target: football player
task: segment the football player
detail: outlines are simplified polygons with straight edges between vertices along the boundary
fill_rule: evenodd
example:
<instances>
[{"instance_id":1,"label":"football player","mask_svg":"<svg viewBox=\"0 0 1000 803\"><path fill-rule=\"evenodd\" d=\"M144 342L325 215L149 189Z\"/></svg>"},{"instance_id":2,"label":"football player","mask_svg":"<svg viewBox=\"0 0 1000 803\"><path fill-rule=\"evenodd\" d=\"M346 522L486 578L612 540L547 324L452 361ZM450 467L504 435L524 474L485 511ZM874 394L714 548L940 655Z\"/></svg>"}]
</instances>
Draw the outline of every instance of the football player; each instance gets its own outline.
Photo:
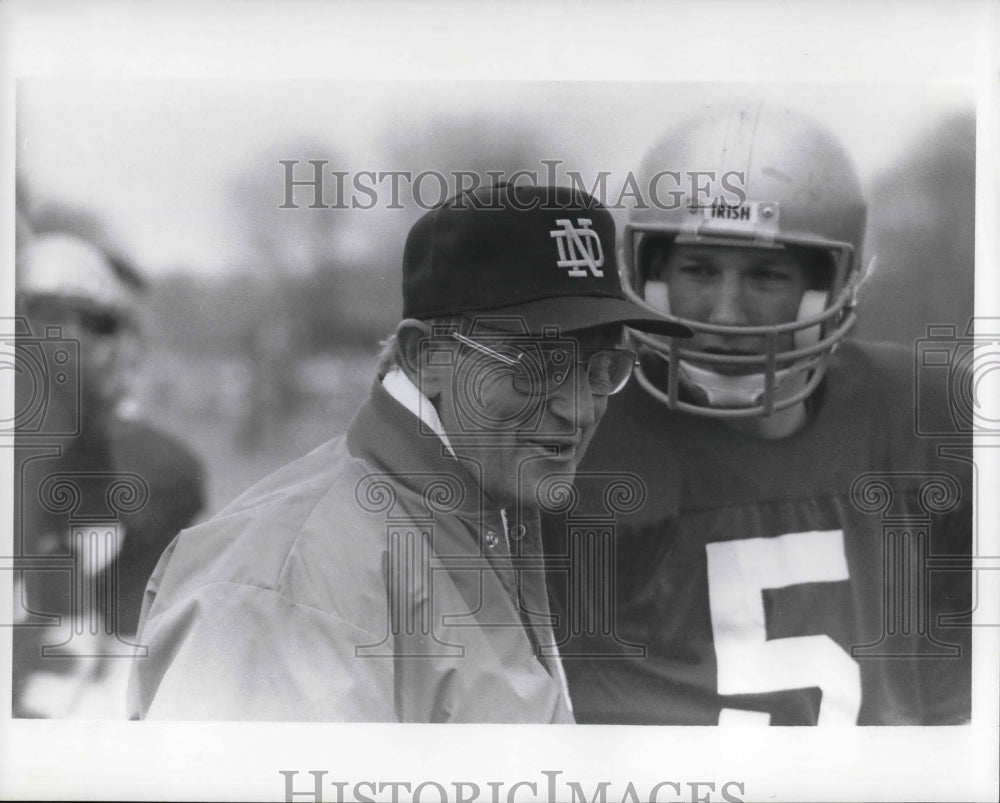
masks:
<instances>
[{"instance_id":1,"label":"football player","mask_svg":"<svg viewBox=\"0 0 1000 803\"><path fill-rule=\"evenodd\" d=\"M181 528L189 524L204 504L203 464L181 441L134 415L125 415L127 393L139 364L138 293L146 283L132 266L78 235L65 232L32 233L25 228L16 256L16 304L20 316L16 410L28 411L16 419L14 526L16 550L12 709L14 717L125 717L124 692L145 585L162 552ZM92 534L113 521L119 533L114 538L74 535L80 519L85 518Z\"/></svg>"},{"instance_id":2,"label":"football player","mask_svg":"<svg viewBox=\"0 0 1000 803\"><path fill-rule=\"evenodd\" d=\"M632 208L623 243L628 293L696 331L688 342L636 333L642 364L622 401L607 417L577 475L576 507L549 521L547 536L554 604L561 612L561 649L578 722L719 725L896 724L956 724L970 717L970 574L964 560L971 542L970 437L951 438L948 450L914 432L914 351L848 339L867 266L861 255L867 208L854 165L838 142L817 124L793 111L757 103L709 109L673 127L648 154L638 174L639 186L656 186L657 176L700 173L716 180L674 206L650 201ZM583 535L614 508L608 478L628 478L645 504L620 504L605 548L579 548ZM948 398L920 398L946 423Z\"/></svg>"}]
</instances>

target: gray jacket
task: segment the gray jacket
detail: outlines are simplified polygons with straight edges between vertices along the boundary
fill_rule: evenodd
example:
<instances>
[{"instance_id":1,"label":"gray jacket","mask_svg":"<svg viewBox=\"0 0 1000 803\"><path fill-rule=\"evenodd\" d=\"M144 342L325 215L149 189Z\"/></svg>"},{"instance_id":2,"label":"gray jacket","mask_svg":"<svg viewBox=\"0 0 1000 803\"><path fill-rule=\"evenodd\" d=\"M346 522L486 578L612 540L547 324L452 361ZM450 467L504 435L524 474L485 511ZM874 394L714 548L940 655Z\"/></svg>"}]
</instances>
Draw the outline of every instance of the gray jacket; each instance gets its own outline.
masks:
<instances>
[{"instance_id":1,"label":"gray jacket","mask_svg":"<svg viewBox=\"0 0 1000 803\"><path fill-rule=\"evenodd\" d=\"M209 521L181 533L159 563L145 594L139 640L149 653L135 658L129 685L129 715L134 718L420 722L573 722L559 678L558 657L540 656L538 645L552 644L544 582L540 567L537 512L521 518L527 532L517 546L534 544L512 559L500 511L487 509L478 483L465 465L443 453L440 438L421 434L418 420L377 384L345 434L261 481Z\"/></svg>"}]
</instances>

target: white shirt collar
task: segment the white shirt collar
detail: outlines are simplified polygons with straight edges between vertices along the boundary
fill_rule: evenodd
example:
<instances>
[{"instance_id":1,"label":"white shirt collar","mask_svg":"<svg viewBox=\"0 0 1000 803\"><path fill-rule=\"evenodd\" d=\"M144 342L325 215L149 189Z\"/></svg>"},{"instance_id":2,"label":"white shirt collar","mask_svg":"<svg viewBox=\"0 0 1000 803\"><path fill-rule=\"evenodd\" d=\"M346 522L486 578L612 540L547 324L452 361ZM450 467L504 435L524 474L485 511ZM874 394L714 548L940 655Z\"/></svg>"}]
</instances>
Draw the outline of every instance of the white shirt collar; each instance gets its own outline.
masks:
<instances>
[{"instance_id":1,"label":"white shirt collar","mask_svg":"<svg viewBox=\"0 0 1000 803\"><path fill-rule=\"evenodd\" d=\"M401 368L395 367L388 372L382 379L382 384L387 393L417 417L439 437L452 457L456 456L434 406L409 378Z\"/></svg>"}]
</instances>

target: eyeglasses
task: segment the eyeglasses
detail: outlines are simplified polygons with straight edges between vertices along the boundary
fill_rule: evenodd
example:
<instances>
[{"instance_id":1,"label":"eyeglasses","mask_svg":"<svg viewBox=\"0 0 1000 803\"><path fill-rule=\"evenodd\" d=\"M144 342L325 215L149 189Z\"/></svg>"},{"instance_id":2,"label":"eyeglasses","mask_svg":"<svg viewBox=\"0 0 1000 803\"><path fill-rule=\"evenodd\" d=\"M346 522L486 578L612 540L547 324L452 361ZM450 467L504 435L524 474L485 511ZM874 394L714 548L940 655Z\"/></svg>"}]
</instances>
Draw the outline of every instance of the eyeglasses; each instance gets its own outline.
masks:
<instances>
[{"instance_id":1,"label":"eyeglasses","mask_svg":"<svg viewBox=\"0 0 1000 803\"><path fill-rule=\"evenodd\" d=\"M586 374L590 391L595 397L612 395L623 389L632 373L637 360L636 352L626 349L601 349L586 355L581 359L574 359L573 348L563 343L536 343L492 348L461 334L452 332L452 338L481 354L497 361L512 369L512 380L515 390L526 395L536 395L553 392L562 385L570 374L573 364L586 365Z\"/></svg>"}]
</instances>

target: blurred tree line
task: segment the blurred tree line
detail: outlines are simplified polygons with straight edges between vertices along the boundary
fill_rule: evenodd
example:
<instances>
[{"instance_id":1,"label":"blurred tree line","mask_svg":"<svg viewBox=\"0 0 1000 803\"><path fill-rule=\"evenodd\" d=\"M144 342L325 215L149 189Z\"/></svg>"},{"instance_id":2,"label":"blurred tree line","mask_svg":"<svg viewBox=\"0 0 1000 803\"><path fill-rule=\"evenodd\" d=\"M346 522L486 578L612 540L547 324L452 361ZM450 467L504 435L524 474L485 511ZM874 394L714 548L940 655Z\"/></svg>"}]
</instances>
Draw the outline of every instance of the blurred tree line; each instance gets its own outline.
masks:
<instances>
[{"instance_id":1,"label":"blurred tree line","mask_svg":"<svg viewBox=\"0 0 1000 803\"><path fill-rule=\"evenodd\" d=\"M406 170L413 176L430 169L446 176L460 170L476 173L485 186L488 170L510 175L521 169L540 171L539 159L551 150L551 143L526 122L473 116L437 115L418 121L401 118L388 120L380 142L372 150L380 155L378 164L351 165L328 146L309 140L271 146L230 182L231 215L241 263L222 276L198 275L197 266L159 278L149 306L149 331L171 348L188 351L241 352L253 328L281 328L298 356L351 348L375 347L379 341L393 331L401 316L401 262L406 235L413 222L426 211L413 202L408 185L402 181L399 201L407 208L390 210L388 182L379 186L384 195L372 210L312 209L315 189L298 185L293 190L293 201L299 209L281 209L285 194L283 158L299 160L297 179L312 177L308 159L326 159L326 170ZM438 184L431 180L424 189L426 200L437 200ZM336 202L333 178L327 178L325 203Z\"/></svg>"},{"instance_id":2,"label":"blurred tree line","mask_svg":"<svg viewBox=\"0 0 1000 803\"><path fill-rule=\"evenodd\" d=\"M350 165L324 144L307 140L270 147L230 182L231 221L239 260L229 272L206 276L196 264L156 277L145 296L144 327L150 346L192 353L247 353L254 330L280 331L291 354L305 355L349 349L371 349L395 327L401 312L400 269L406 231L423 210L411 202L404 210L309 209L312 188L295 187L296 210L279 208L284 198L283 170L278 160L323 158L345 170L371 170L376 164ZM973 313L975 197L975 117L971 112L947 118L879 175L871 186L866 253L877 255L877 264L862 293L858 337L913 345L931 323L953 323L962 328ZM525 122L439 114L420 121L390 119L373 151L380 154L379 170L405 169L411 172L473 170L486 182L486 171L540 170L540 159L557 152L570 165L574 159ZM121 251L108 228L91 212L50 203L30 209L33 230L70 230L93 238L112 252ZM21 180L17 183L19 214L33 205Z\"/></svg>"},{"instance_id":3,"label":"blurred tree line","mask_svg":"<svg viewBox=\"0 0 1000 803\"><path fill-rule=\"evenodd\" d=\"M486 184L486 171L540 170L539 160L555 155L585 175L592 165L522 123L472 117L437 116L419 120L390 120L380 141L370 145L379 162L351 165L330 146L307 140L267 148L228 184L229 231L220 235L220 247L232 256L231 269L212 275L196 263L153 275L140 264L135 266L146 280L139 313L148 355L136 391L147 414L199 446L208 463L213 510L272 469L342 430L371 382L376 345L397 324L401 311L401 261L407 230L424 211L411 202L402 210L309 209L311 188L295 188L298 210L280 209L284 196L282 159L328 159L332 170L475 170ZM943 120L914 147L908 147L871 183L866 254L877 254L878 263L862 293L858 338L891 341L911 347L931 323L953 323L962 331L973 310L974 272L975 119L971 113ZM34 199L23 176L17 182L18 241L34 232L68 230L90 238L109 252L130 256L115 234L114 221L103 221L92 211Z\"/></svg>"},{"instance_id":4,"label":"blurred tree line","mask_svg":"<svg viewBox=\"0 0 1000 803\"><path fill-rule=\"evenodd\" d=\"M147 333L159 346L184 351L230 353L242 350L248 329L282 323L299 353L315 353L339 348L372 346L392 330L400 314L399 269L397 265L374 263L370 266L343 268L335 264L318 265L315 271L300 275L279 275L264 281L254 281L239 271L208 277L181 270L159 278L148 308Z\"/></svg>"}]
</instances>

